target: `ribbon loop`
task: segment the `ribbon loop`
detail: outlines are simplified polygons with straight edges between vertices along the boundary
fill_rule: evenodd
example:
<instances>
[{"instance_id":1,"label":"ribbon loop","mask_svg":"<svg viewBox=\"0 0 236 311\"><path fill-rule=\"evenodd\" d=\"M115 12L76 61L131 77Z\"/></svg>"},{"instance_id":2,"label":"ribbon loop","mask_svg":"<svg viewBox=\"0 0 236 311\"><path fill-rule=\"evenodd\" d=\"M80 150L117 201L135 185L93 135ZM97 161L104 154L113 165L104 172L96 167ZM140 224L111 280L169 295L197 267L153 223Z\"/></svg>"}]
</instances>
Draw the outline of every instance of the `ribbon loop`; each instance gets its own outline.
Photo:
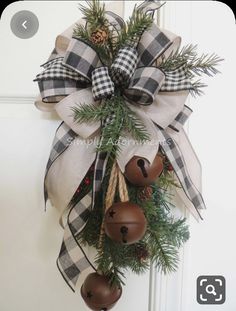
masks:
<instances>
[{"instance_id":1,"label":"ribbon loop","mask_svg":"<svg viewBox=\"0 0 236 311\"><path fill-rule=\"evenodd\" d=\"M100 100L104 98L112 96L114 93L115 88L114 84L109 75L108 67L98 67L100 68L96 68L92 73L92 93L95 101L98 100Z\"/></svg>"},{"instance_id":2,"label":"ribbon loop","mask_svg":"<svg viewBox=\"0 0 236 311\"><path fill-rule=\"evenodd\" d=\"M129 82L134 73L137 66L138 60L138 53L136 49L128 46L125 47L120 49L112 65L111 66L111 75L112 79L116 85L128 85Z\"/></svg>"},{"instance_id":3,"label":"ribbon loop","mask_svg":"<svg viewBox=\"0 0 236 311\"><path fill-rule=\"evenodd\" d=\"M125 25L125 23L123 19L124 18L122 18L113 12L109 11L107 11L106 10L105 15L110 25L109 29L110 28L112 28L112 31L114 27L117 30L115 31L120 31Z\"/></svg>"},{"instance_id":4,"label":"ribbon loop","mask_svg":"<svg viewBox=\"0 0 236 311\"><path fill-rule=\"evenodd\" d=\"M62 65L63 57L59 57L49 61L42 66L46 69L43 72L37 75L35 81L39 82L38 83L42 99L45 102L55 103L60 101L64 97L74 92L80 88L86 87L88 83L88 80L67 68Z\"/></svg>"},{"instance_id":5,"label":"ribbon loop","mask_svg":"<svg viewBox=\"0 0 236 311\"><path fill-rule=\"evenodd\" d=\"M92 73L96 67L101 66L102 64L95 50L92 48L86 43L78 39L74 38L72 38L69 45L64 58L63 65L78 73L78 74L82 76L86 79L91 80Z\"/></svg>"},{"instance_id":6,"label":"ribbon loop","mask_svg":"<svg viewBox=\"0 0 236 311\"><path fill-rule=\"evenodd\" d=\"M161 86L164 81L165 77L164 73L162 71L155 67L141 67L143 68L138 68L135 72L134 76L133 76L128 89L125 90L125 95L130 102L142 105L149 105L153 103L156 93L160 90Z\"/></svg>"},{"instance_id":7,"label":"ribbon loop","mask_svg":"<svg viewBox=\"0 0 236 311\"><path fill-rule=\"evenodd\" d=\"M165 91L170 92L185 90L190 90L191 88L191 81L189 75L189 74L185 65L181 65L181 66L177 68L174 70L169 71L165 71L165 74L166 78L164 83L161 89L161 91Z\"/></svg>"},{"instance_id":8,"label":"ribbon loop","mask_svg":"<svg viewBox=\"0 0 236 311\"><path fill-rule=\"evenodd\" d=\"M157 58L165 52L165 50L171 46L172 42L157 26L153 23L151 28L147 31L144 32L138 45L138 52L140 59L138 66L138 67L145 66L151 66Z\"/></svg>"}]
</instances>

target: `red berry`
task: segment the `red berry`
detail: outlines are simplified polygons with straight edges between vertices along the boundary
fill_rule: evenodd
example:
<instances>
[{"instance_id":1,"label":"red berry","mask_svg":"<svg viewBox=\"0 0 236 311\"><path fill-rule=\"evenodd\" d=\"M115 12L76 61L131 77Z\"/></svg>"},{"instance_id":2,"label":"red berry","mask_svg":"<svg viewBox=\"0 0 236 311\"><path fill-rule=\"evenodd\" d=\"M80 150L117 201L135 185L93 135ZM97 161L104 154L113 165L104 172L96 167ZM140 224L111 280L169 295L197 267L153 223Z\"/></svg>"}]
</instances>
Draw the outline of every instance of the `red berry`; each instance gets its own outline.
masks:
<instances>
[{"instance_id":1,"label":"red berry","mask_svg":"<svg viewBox=\"0 0 236 311\"><path fill-rule=\"evenodd\" d=\"M89 177L86 177L84 181L86 185L89 185L90 183L90 181Z\"/></svg>"}]
</instances>

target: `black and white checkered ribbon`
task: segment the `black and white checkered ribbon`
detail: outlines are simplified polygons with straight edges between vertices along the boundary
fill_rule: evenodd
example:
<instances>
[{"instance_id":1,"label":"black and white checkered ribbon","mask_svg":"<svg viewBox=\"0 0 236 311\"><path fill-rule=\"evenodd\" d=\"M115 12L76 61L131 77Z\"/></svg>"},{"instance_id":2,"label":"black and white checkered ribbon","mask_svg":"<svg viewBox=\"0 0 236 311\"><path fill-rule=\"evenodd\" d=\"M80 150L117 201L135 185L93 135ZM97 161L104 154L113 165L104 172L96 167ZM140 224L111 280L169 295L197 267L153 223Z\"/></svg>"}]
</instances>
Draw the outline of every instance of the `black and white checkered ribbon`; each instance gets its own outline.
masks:
<instances>
[{"instance_id":1,"label":"black and white checkered ribbon","mask_svg":"<svg viewBox=\"0 0 236 311\"><path fill-rule=\"evenodd\" d=\"M177 132L179 132L182 128L192 113L193 112L192 109L185 105L182 111L178 114L174 120L169 126L169 127Z\"/></svg>"},{"instance_id":2,"label":"black and white checkered ribbon","mask_svg":"<svg viewBox=\"0 0 236 311\"><path fill-rule=\"evenodd\" d=\"M189 200L193 205L199 216L202 220L201 214L198 211L205 208L205 204L202 196L199 190L195 186L190 177L187 170L184 158L180 149L178 145L170 135L164 130L158 127L158 134L162 142L161 145L162 151L164 152L172 166L184 192ZM183 110L179 113L175 119L169 126L172 129L176 131L180 131L180 130L188 119L192 112L192 111L188 106L184 106Z\"/></svg>"},{"instance_id":3,"label":"black and white checkered ribbon","mask_svg":"<svg viewBox=\"0 0 236 311\"><path fill-rule=\"evenodd\" d=\"M64 233L63 240L60 251L57 261L57 265L63 277L72 290L75 291L75 289L80 273L87 268L92 267L96 270L78 241L78 237L80 233L83 229L86 224L90 214L91 204L92 192L87 193L76 205L72 206L69 212L66 225L64 229Z\"/></svg>"},{"instance_id":4,"label":"black and white checkered ribbon","mask_svg":"<svg viewBox=\"0 0 236 311\"><path fill-rule=\"evenodd\" d=\"M181 66L171 71L165 71L165 75L166 79L161 88L161 91L172 92L184 90L190 90L192 86L191 87L191 82L188 71L185 65L181 65Z\"/></svg>"},{"instance_id":5,"label":"black and white checkered ribbon","mask_svg":"<svg viewBox=\"0 0 236 311\"><path fill-rule=\"evenodd\" d=\"M199 211L201 209L205 209L205 204L203 200L202 196L198 189L196 188L189 175L186 168L185 162L180 149L177 144L165 131L160 129L159 131L159 135L163 142L160 146L170 162L181 185L181 186L190 202L192 203L200 218L202 219L201 215Z\"/></svg>"},{"instance_id":6,"label":"black and white checkered ribbon","mask_svg":"<svg viewBox=\"0 0 236 311\"><path fill-rule=\"evenodd\" d=\"M109 74L109 72L108 67L97 67L92 73L92 91L94 99L95 100L99 100L105 97L110 97L114 94L115 88L115 86Z\"/></svg>"},{"instance_id":7,"label":"black and white checkered ribbon","mask_svg":"<svg viewBox=\"0 0 236 311\"><path fill-rule=\"evenodd\" d=\"M115 84L118 85L123 85L127 86L135 71L137 66L138 60L138 55L137 50L131 47L127 46L128 47L121 48L118 53L118 54L113 63L111 66L111 77Z\"/></svg>"},{"instance_id":8,"label":"black and white checkered ribbon","mask_svg":"<svg viewBox=\"0 0 236 311\"><path fill-rule=\"evenodd\" d=\"M48 195L46 187L45 182L48 172L50 168L54 162L70 145L77 136L77 134L67 126L65 122L62 122L56 131L48 161L46 167L46 169L44 181L44 191L45 205L48 198Z\"/></svg>"},{"instance_id":9,"label":"black and white checkered ribbon","mask_svg":"<svg viewBox=\"0 0 236 311\"><path fill-rule=\"evenodd\" d=\"M100 191L102 182L105 172L107 161L107 154L99 151L96 158L94 167L93 188L89 193L85 194L83 198L78 202L70 207L64 231L63 240L57 261L57 265L64 279L73 291L75 291L76 283L81 272L86 269L91 267L96 270L86 253L85 249L81 246L78 240L80 234L86 224L89 217L90 213L94 206L96 195ZM46 170L45 179L50 168L54 162L61 154L67 150L67 149L77 136L64 122L62 122L56 132ZM48 197L46 186L45 189L45 203ZM106 120L106 122L111 122L111 120Z\"/></svg>"}]
</instances>

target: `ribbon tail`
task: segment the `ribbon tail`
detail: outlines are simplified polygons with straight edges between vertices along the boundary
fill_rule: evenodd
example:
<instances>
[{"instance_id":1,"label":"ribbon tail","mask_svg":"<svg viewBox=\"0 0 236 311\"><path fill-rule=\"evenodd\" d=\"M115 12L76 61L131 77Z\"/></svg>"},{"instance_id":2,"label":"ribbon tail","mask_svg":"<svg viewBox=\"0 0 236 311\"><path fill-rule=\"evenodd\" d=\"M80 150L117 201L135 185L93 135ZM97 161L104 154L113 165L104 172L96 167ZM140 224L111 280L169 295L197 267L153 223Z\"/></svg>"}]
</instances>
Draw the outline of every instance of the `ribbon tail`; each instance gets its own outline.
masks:
<instances>
[{"instance_id":1,"label":"ribbon tail","mask_svg":"<svg viewBox=\"0 0 236 311\"><path fill-rule=\"evenodd\" d=\"M144 13L148 13L153 17L155 11L160 9L165 3L162 4L161 5L159 1L151 0L152 1L148 0L150 1L145 1L138 6L137 8L138 10L143 12Z\"/></svg>"},{"instance_id":2,"label":"ribbon tail","mask_svg":"<svg viewBox=\"0 0 236 311\"><path fill-rule=\"evenodd\" d=\"M69 287L74 291L79 277L80 273L90 267L92 267L96 272L96 269L83 248L78 241L79 235L85 226L89 218L90 211L94 208L95 197L96 193L100 190L102 182L105 172L107 161L107 153L98 152L95 164L94 172L93 191L90 191L87 195L74 206L70 210L67 220L67 224L64 230L64 235L62 244L57 263L58 268Z\"/></svg>"},{"instance_id":3,"label":"ribbon tail","mask_svg":"<svg viewBox=\"0 0 236 311\"><path fill-rule=\"evenodd\" d=\"M79 277L80 273L86 269L92 267L96 272L96 270L85 251L79 243L78 238L80 233L83 229L89 217L92 199L92 193L91 191L86 195L74 206L70 210L68 215L67 224L64 230L64 235L59 256L57 260L57 264L58 268L69 287L74 291Z\"/></svg>"},{"instance_id":4,"label":"ribbon tail","mask_svg":"<svg viewBox=\"0 0 236 311\"><path fill-rule=\"evenodd\" d=\"M46 168L44 180L44 192L45 208L46 210L46 205L48 198L48 193L46 185L46 179L50 168L55 161L69 146L76 137L78 135L72 130L63 122L59 125L59 126L56 131L55 137L52 144L52 148L50 154L49 159L47 163Z\"/></svg>"},{"instance_id":5,"label":"ribbon tail","mask_svg":"<svg viewBox=\"0 0 236 311\"><path fill-rule=\"evenodd\" d=\"M45 184L45 200L49 198L53 206L54 206L63 213L66 208L68 211L68 206L76 190L91 166L94 162L96 157L95 150L95 146L97 138L91 139L88 141L80 137L63 122L58 129L56 133L46 170L44 186Z\"/></svg>"},{"instance_id":6,"label":"ribbon tail","mask_svg":"<svg viewBox=\"0 0 236 311\"><path fill-rule=\"evenodd\" d=\"M205 209L205 204L201 194L197 188L196 188L191 179L186 168L186 165L180 149L175 141L164 131L160 129L159 133L162 140L161 147L164 152L172 165L176 175L184 191L187 198L192 203L199 218L202 219L202 217L199 211L201 209Z\"/></svg>"},{"instance_id":7,"label":"ribbon tail","mask_svg":"<svg viewBox=\"0 0 236 311\"><path fill-rule=\"evenodd\" d=\"M93 193L92 204L92 208L94 207L96 196L96 194L100 191L103 179L105 174L108 158L108 154L104 152L98 152L97 155L95 162L94 176L93 185Z\"/></svg>"}]
</instances>

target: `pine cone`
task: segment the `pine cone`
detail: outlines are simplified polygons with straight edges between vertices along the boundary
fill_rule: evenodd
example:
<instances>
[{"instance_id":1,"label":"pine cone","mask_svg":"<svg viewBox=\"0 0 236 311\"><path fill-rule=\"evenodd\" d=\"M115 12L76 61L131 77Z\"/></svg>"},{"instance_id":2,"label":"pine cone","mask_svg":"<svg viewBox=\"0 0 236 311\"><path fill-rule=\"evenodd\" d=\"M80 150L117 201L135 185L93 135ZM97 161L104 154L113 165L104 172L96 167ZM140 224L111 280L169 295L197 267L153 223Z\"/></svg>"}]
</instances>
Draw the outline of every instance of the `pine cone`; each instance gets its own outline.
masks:
<instances>
[{"instance_id":1,"label":"pine cone","mask_svg":"<svg viewBox=\"0 0 236 311\"><path fill-rule=\"evenodd\" d=\"M142 261L146 261L148 259L149 255L148 249L144 246L146 245L142 245L138 244L136 247L135 252L136 257L142 262Z\"/></svg>"},{"instance_id":2,"label":"pine cone","mask_svg":"<svg viewBox=\"0 0 236 311\"><path fill-rule=\"evenodd\" d=\"M153 187L147 186L142 189L140 191L138 195L138 196L141 201L145 201L150 199L152 195L153 191L152 188Z\"/></svg>"},{"instance_id":3,"label":"pine cone","mask_svg":"<svg viewBox=\"0 0 236 311\"><path fill-rule=\"evenodd\" d=\"M108 33L108 29L103 27L103 28L98 29L93 32L92 31L91 38L92 43L99 45L101 45L105 43L108 39L109 35Z\"/></svg>"}]
</instances>

